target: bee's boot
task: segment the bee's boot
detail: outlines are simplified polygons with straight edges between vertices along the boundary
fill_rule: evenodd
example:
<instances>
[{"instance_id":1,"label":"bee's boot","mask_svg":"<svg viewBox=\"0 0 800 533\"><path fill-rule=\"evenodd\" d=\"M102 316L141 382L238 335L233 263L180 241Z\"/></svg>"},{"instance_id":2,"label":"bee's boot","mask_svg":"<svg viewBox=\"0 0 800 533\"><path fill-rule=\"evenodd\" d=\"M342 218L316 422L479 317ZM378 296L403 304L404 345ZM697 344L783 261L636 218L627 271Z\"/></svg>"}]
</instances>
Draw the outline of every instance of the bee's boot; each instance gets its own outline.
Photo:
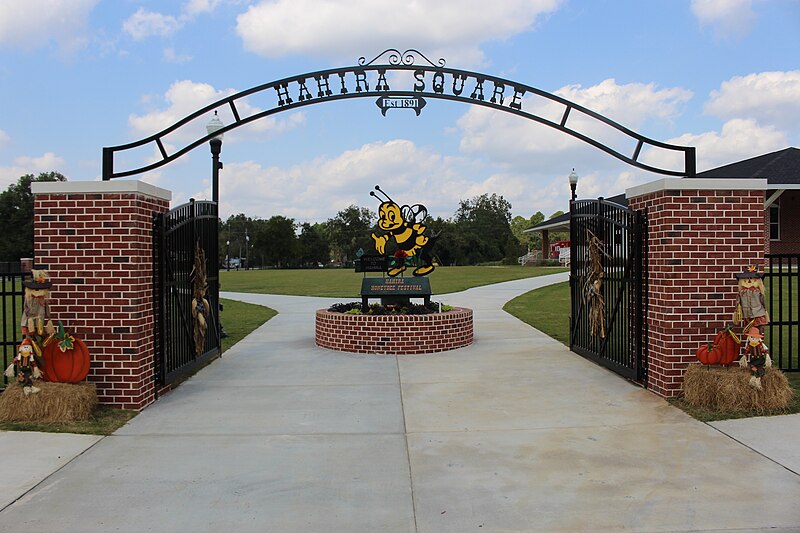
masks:
<instances>
[{"instance_id":1,"label":"bee's boot","mask_svg":"<svg viewBox=\"0 0 800 533\"><path fill-rule=\"evenodd\" d=\"M424 265L417 268L413 271L413 275L416 276L424 276L428 274L434 270L436 268L432 265Z\"/></svg>"}]
</instances>

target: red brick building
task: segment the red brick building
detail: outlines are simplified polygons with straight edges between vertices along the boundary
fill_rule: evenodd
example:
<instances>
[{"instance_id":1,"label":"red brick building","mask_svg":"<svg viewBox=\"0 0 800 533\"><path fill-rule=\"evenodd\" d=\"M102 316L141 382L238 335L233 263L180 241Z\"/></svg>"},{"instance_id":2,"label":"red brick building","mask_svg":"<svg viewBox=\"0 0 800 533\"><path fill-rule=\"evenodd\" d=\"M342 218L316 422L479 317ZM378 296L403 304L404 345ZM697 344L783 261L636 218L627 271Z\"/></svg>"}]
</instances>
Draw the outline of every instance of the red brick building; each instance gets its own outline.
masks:
<instances>
[{"instance_id":1,"label":"red brick building","mask_svg":"<svg viewBox=\"0 0 800 533\"><path fill-rule=\"evenodd\" d=\"M767 179L767 189L765 195L765 209L766 253L800 253L800 149L791 147L779 151L755 157L709 170L698 174L697 178L745 179L752 178Z\"/></svg>"}]
</instances>

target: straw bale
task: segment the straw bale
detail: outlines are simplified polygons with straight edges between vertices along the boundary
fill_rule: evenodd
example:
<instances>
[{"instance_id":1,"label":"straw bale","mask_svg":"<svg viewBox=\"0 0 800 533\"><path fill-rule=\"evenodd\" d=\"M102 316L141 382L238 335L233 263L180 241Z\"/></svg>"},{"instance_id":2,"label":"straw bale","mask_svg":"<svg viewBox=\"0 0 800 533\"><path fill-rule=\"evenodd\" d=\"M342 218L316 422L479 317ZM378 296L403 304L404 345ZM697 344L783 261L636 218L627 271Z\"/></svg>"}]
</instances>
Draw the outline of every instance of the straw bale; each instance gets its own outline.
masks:
<instances>
[{"instance_id":1,"label":"straw bale","mask_svg":"<svg viewBox=\"0 0 800 533\"><path fill-rule=\"evenodd\" d=\"M38 381L34 384L42 390L38 393L25 396L22 387L16 384L9 384L0 396L0 421L23 421L60 422L88 420L98 403L95 384L85 382L76 384L42 382Z\"/></svg>"},{"instance_id":2,"label":"straw bale","mask_svg":"<svg viewBox=\"0 0 800 533\"><path fill-rule=\"evenodd\" d=\"M699 364L691 364L686 370L683 383L684 399L690 406L731 413L752 412L760 414L771 412L778 412L787 408L794 394L786 377L780 370L769 368L761 381L763 390L758 390L749 385L750 373L749 369L737 367L711 367Z\"/></svg>"}]
</instances>

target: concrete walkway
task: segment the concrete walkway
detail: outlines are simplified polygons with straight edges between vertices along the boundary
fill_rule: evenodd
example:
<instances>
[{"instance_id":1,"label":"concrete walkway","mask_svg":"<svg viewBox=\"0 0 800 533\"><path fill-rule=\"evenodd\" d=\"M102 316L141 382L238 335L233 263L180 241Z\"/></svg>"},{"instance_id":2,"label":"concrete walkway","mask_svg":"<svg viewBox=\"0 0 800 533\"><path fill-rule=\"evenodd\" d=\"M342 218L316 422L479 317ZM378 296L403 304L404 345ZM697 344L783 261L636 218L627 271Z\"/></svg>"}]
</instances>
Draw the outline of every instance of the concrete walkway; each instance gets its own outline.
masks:
<instances>
[{"instance_id":1,"label":"concrete walkway","mask_svg":"<svg viewBox=\"0 0 800 533\"><path fill-rule=\"evenodd\" d=\"M770 419L714 423L717 428L695 421L665 401L568 351L565 347L500 310L504 302L531 289L567 278L562 274L483 287L435 299L475 309L476 333L474 346L449 352L413 357L367 356L322 350L313 344L313 311L336 300L247 294L223 296L270 306L281 312L218 360L150 407L112 436L103 438L0 512L0 531L165 531L384 532L545 531L800 531L800 480L797 450L800 422L797 415L773 418L784 430L785 445L753 446L770 440ZM3 444L8 434L0 433L0 447L10 469L26 469L38 459L35 450L10 452ZM740 432L742 444L722 431ZM7 488L0 475L0 492Z\"/></svg>"}]
</instances>

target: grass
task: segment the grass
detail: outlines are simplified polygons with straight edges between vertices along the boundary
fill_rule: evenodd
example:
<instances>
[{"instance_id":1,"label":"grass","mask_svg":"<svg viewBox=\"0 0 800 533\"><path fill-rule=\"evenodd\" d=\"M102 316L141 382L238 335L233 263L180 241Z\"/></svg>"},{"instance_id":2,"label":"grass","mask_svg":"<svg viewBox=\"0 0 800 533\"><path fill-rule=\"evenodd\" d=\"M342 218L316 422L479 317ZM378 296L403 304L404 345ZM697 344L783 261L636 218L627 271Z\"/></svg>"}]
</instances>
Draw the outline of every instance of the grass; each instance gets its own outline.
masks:
<instances>
[{"instance_id":1,"label":"grass","mask_svg":"<svg viewBox=\"0 0 800 533\"><path fill-rule=\"evenodd\" d=\"M515 298L506 303L503 308L507 312L569 347L569 323L570 303L569 282L563 282L531 291Z\"/></svg>"},{"instance_id":2,"label":"grass","mask_svg":"<svg viewBox=\"0 0 800 533\"><path fill-rule=\"evenodd\" d=\"M109 435L124 425L138 413L137 411L118 409L105 406L99 406L88 421L64 422L0 422L0 430L11 431L32 431L58 433ZM275 310L266 307L230 300L222 299L224 310L222 316L228 336L223 341L223 353L238 342L248 334L277 314Z\"/></svg>"},{"instance_id":3,"label":"grass","mask_svg":"<svg viewBox=\"0 0 800 533\"><path fill-rule=\"evenodd\" d=\"M220 319L228 336L222 340L222 353L223 353L256 329L273 317L277 315L277 311L267 307L226 299L221 299L224 309L220 315Z\"/></svg>"},{"instance_id":4,"label":"grass","mask_svg":"<svg viewBox=\"0 0 800 533\"><path fill-rule=\"evenodd\" d=\"M139 413L135 411L118 409L100 405L95 411L90 419L86 421L66 422L0 422L0 430L11 431L33 431L55 433L110 435Z\"/></svg>"},{"instance_id":5,"label":"grass","mask_svg":"<svg viewBox=\"0 0 800 533\"><path fill-rule=\"evenodd\" d=\"M569 283L565 282L533 290L510 301L504 306L504 310L567 346L569 345L569 320L570 306ZM737 418L747 418L761 415L757 413L741 412L737 413L714 411L695 408L689 405L681 398L669 399L671 404L697 419L705 422ZM786 376L795 393L794 398L785 412L769 414L791 414L800 413L800 372L785 372Z\"/></svg>"},{"instance_id":6,"label":"grass","mask_svg":"<svg viewBox=\"0 0 800 533\"><path fill-rule=\"evenodd\" d=\"M222 291L308 296L352 298L359 296L364 273L354 273L352 269L322 269L284 270L270 269L272 270L220 271L221 289ZM461 291L473 287L566 271L567 269L556 267L486 266L467 266L463 267L439 267L429 276L434 294L444 294Z\"/></svg>"}]
</instances>

